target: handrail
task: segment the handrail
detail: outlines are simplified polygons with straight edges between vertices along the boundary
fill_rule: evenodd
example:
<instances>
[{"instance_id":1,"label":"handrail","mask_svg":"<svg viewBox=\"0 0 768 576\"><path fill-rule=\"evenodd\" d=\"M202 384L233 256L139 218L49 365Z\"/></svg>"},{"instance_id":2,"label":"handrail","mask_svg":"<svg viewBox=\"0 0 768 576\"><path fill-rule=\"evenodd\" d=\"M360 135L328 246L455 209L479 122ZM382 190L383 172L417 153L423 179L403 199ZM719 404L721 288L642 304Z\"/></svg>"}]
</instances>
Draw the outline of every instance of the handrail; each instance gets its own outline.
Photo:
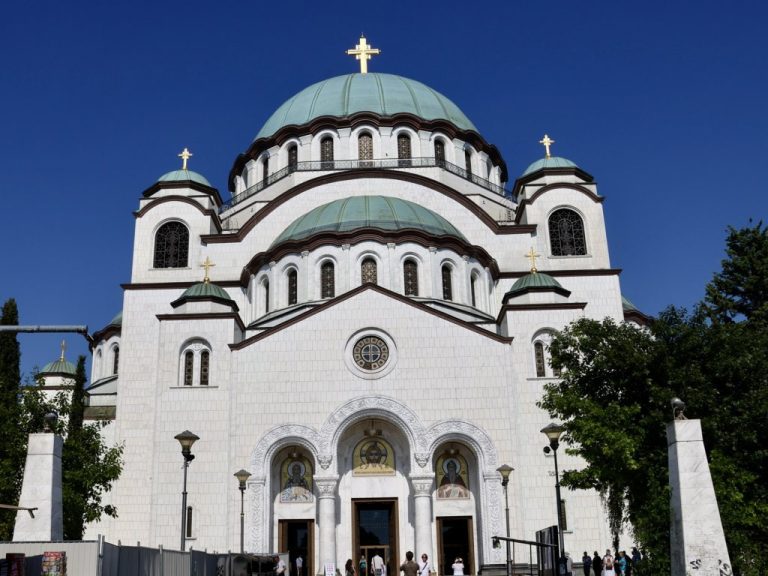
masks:
<instances>
[{"instance_id":1,"label":"handrail","mask_svg":"<svg viewBox=\"0 0 768 576\"><path fill-rule=\"evenodd\" d=\"M484 188L503 196L510 196L511 192L502 187L445 160L427 157L405 159L395 158L365 160L353 159L348 160L314 161L301 161L270 174L266 178L251 186L239 194L234 196L219 208L219 214L244 201L269 186L281 180L294 172L305 171L334 171L364 169L390 169L440 167L460 177L468 180Z\"/></svg>"}]
</instances>

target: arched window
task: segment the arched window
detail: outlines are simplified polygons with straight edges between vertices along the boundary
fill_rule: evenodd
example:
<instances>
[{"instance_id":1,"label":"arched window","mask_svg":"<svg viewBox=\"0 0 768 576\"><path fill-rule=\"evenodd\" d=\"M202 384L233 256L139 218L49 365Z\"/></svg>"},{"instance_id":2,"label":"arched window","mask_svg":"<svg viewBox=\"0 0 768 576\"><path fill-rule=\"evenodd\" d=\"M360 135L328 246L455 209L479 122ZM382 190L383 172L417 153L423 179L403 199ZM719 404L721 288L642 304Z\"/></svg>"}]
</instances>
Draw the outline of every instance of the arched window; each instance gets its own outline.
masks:
<instances>
[{"instance_id":1,"label":"arched window","mask_svg":"<svg viewBox=\"0 0 768 576\"><path fill-rule=\"evenodd\" d=\"M159 228L155 236L154 259L153 268L182 268L187 267L188 263L189 232L186 226L180 222L168 222Z\"/></svg>"},{"instance_id":2,"label":"arched window","mask_svg":"<svg viewBox=\"0 0 768 576\"><path fill-rule=\"evenodd\" d=\"M266 183L268 179L269 173L269 157L265 156L262 161L262 171L263 181Z\"/></svg>"},{"instance_id":3,"label":"arched window","mask_svg":"<svg viewBox=\"0 0 768 576\"><path fill-rule=\"evenodd\" d=\"M544 350L544 346L542 342L535 342L534 346L534 350L536 371L536 377L546 377L546 368Z\"/></svg>"},{"instance_id":4,"label":"arched window","mask_svg":"<svg viewBox=\"0 0 768 576\"><path fill-rule=\"evenodd\" d=\"M478 277L476 274L472 274L470 280L471 300L471 304L473 307L477 307L476 291L477 289Z\"/></svg>"},{"instance_id":5,"label":"arched window","mask_svg":"<svg viewBox=\"0 0 768 576\"><path fill-rule=\"evenodd\" d=\"M98 349L96 353L94 364L93 373L94 371L94 376L91 380L97 380L101 378L102 368L102 350Z\"/></svg>"},{"instance_id":6,"label":"arched window","mask_svg":"<svg viewBox=\"0 0 768 576\"><path fill-rule=\"evenodd\" d=\"M119 360L119 346L114 346L113 351L113 374L118 374Z\"/></svg>"},{"instance_id":7,"label":"arched window","mask_svg":"<svg viewBox=\"0 0 768 576\"><path fill-rule=\"evenodd\" d=\"M264 308L265 313L269 312L270 308L270 291L269 280L265 278L262 284L263 286Z\"/></svg>"},{"instance_id":8,"label":"arched window","mask_svg":"<svg viewBox=\"0 0 768 576\"><path fill-rule=\"evenodd\" d=\"M472 154L470 149L469 148L465 148L464 152L465 160L465 169L468 175L472 175Z\"/></svg>"},{"instance_id":9,"label":"arched window","mask_svg":"<svg viewBox=\"0 0 768 576\"><path fill-rule=\"evenodd\" d=\"M321 298L331 298L335 296L335 273L334 264L331 262L324 262L321 267Z\"/></svg>"},{"instance_id":10,"label":"arched window","mask_svg":"<svg viewBox=\"0 0 768 576\"><path fill-rule=\"evenodd\" d=\"M320 145L320 157L323 169L333 169L334 153L334 142L332 137L328 136L322 139Z\"/></svg>"},{"instance_id":11,"label":"arched window","mask_svg":"<svg viewBox=\"0 0 768 576\"><path fill-rule=\"evenodd\" d=\"M372 135L368 132L359 134L358 139L358 157L360 161L368 161L373 159L373 142ZM361 166L371 165L369 163L361 163Z\"/></svg>"},{"instance_id":12,"label":"arched window","mask_svg":"<svg viewBox=\"0 0 768 576\"><path fill-rule=\"evenodd\" d=\"M409 135L401 132L397 137L398 165L402 167L406 166L411 166L411 162L410 160L412 156L411 145L411 140Z\"/></svg>"},{"instance_id":13,"label":"arched window","mask_svg":"<svg viewBox=\"0 0 768 576\"><path fill-rule=\"evenodd\" d=\"M370 283L377 284L377 265L376 261L372 258L367 258L362 261L361 267L361 283Z\"/></svg>"},{"instance_id":14,"label":"arched window","mask_svg":"<svg viewBox=\"0 0 768 576\"><path fill-rule=\"evenodd\" d=\"M587 255L583 221L575 211L568 209L558 209L550 215L548 223L552 256Z\"/></svg>"},{"instance_id":15,"label":"arched window","mask_svg":"<svg viewBox=\"0 0 768 576\"><path fill-rule=\"evenodd\" d=\"M404 293L408 296L418 296L418 270L417 263L412 260L406 260L403 265L404 285Z\"/></svg>"},{"instance_id":16,"label":"arched window","mask_svg":"<svg viewBox=\"0 0 768 576\"><path fill-rule=\"evenodd\" d=\"M295 145L291 145L288 149L288 166L289 172L293 172L297 169L298 161L298 147Z\"/></svg>"},{"instance_id":17,"label":"arched window","mask_svg":"<svg viewBox=\"0 0 768 576\"><path fill-rule=\"evenodd\" d=\"M442 266L441 273L442 271L442 278L443 300L452 300L452 271L451 266L446 264Z\"/></svg>"},{"instance_id":18,"label":"arched window","mask_svg":"<svg viewBox=\"0 0 768 576\"><path fill-rule=\"evenodd\" d=\"M445 154L445 145L443 139L436 139L434 142L434 153L436 164L439 166L444 166L446 161Z\"/></svg>"},{"instance_id":19,"label":"arched window","mask_svg":"<svg viewBox=\"0 0 768 576\"><path fill-rule=\"evenodd\" d=\"M210 353L206 350L202 350L200 357L200 379L199 384L202 386L207 386L209 383L209 365Z\"/></svg>"},{"instance_id":20,"label":"arched window","mask_svg":"<svg viewBox=\"0 0 768 576\"><path fill-rule=\"evenodd\" d=\"M288 290L287 298L288 302L288 305L293 305L297 303L297 272L295 269L291 269L287 274Z\"/></svg>"},{"instance_id":21,"label":"arched window","mask_svg":"<svg viewBox=\"0 0 768 576\"><path fill-rule=\"evenodd\" d=\"M184 355L184 369L183 384L186 386L192 386L193 382L194 358L194 354L191 350L187 350Z\"/></svg>"}]
</instances>

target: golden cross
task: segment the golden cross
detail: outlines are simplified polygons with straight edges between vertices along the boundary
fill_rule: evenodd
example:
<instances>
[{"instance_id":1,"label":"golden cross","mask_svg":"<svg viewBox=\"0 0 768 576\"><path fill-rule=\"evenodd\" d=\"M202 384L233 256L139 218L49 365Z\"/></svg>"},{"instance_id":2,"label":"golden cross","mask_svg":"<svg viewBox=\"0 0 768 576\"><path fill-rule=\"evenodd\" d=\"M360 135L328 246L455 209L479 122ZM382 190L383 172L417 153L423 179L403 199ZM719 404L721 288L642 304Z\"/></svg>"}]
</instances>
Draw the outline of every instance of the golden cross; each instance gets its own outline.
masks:
<instances>
[{"instance_id":1,"label":"golden cross","mask_svg":"<svg viewBox=\"0 0 768 576\"><path fill-rule=\"evenodd\" d=\"M215 266L215 264L210 261L209 257L206 257L205 263L201 264L201 265L205 270L205 274L203 282L205 283L209 283L210 282L209 275L209 270L210 268Z\"/></svg>"},{"instance_id":2,"label":"golden cross","mask_svg":"<svg viewBox=\"0 0 768 576\"><path fill-rule=\"evenodd\" d=\"M61 353L60 360L63 361L65 360L66 340L62 340L60 347L61 347Z\"/></svg>"},{"instance_id":3,"label":"golden cross","mask_svg":"<svg viewBox=\"0 0 768 576\"><path fill-rule=\"evenodd\" d=\"M360 61L360 74L366 74L368 70L367 67L367 61L371 59L371 55L377 55L381 53L379 49L373 49L367 42L365 37L361 35L358 46L357 44L354 49L348 49L346 52L347 55L354 55L358 61Z\"/></svg>"},{"instance_id":4,"label":"golden cross","mask_svg":"<svg viewBox=\"0 0 768 576\"><path fill-rule=\"evenodd\" d=\"M550 149L550 147L555 141L549 138L547 134L545 134L543 138L539 143L543 145L545 147L546 153L546 158L551 158Z\"/></svg>"},{"instance_id":5,"label":"golden cross","mask_svg":"<svg viewBox=\"0 0 768 576\"><path fill-rule=\"evenodd\" d=\"M187 170L187 162L190 157L194 155L185 147L183 151L178 156L183 159L182 160L182 170Z\"/></svg>"},{"instance_id":6,"label":"golden cross","mask_svg":"<svg viewBox=\"0 0 768 576\"><path fill-rule=\"evenodd\" d=\"M540 256L540 255L535 253L535 252L532 246L530 250L525 256L530 259L531 263L531 273L537 273L536 262L536 258Z\"/></svg>"}]
</instances>

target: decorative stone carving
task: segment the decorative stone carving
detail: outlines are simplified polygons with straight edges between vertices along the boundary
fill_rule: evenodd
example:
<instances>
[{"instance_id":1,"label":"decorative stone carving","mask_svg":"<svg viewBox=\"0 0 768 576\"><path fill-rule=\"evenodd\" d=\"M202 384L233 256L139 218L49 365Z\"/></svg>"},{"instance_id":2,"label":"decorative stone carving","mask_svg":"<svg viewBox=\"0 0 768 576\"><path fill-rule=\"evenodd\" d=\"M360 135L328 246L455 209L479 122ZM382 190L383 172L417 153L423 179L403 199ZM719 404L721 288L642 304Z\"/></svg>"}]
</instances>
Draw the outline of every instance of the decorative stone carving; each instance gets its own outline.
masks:
<instances>
[{"instance_id":1,"label":"decorative stone carving","mask_svg":"<svg viewBox=\"0 0 768 576\"><path fill-rule=\"evenodd\" d=\"M427 466L431 459L431 454L428 452L417 452L419 453L414 453L414 457L418 465L423 468Z\"/></svg>"},{"instance_id":2,"label":"decorative stone carving","mask_svg":"<svg viewBox=\"0 0 768 576\"><path fill-rule=\"evenodd\" d=\"M324 454L322 455L318 455L317 458L319 464L322 469L327 470L330 466L333 460L333 454Z\"/></svg>"},{"instance_id":3,"label":"decorative stone carving","mask_svg":"<svg viewBox=\"0 0 768 576\"><path fill-rule=\"evenodd\" d=\"M434 452L439 444L451 441L459 441L468 445L475 453L482 469L495 469L497 465L497 454L496 449L491 439L484 430L474 424L467 421L453 419L436 423L427 431L429 442L429 452Z\"/></svg>"},{"instance_id":4,"label":"decorative stone carving","mask_svg":"<svg viewBox=\"0 0 768 576\"><path fill-rule=\"evenodd\" d=\"M334 476L335 477L314 478L314 482L317 489L318 499L336 498L337 492L338 477Z\"/></svg>"},{"instance_id":5,"label":"decorative stone carving","mask_svg":"<svg viewBox=\"0 0 768 576\"><path fill-rule=\"evenodd\" d=\"M291 444L303 447L317 460L319 436L315 429L302 425L288 424L273 428L262 437L252 453L250 466L256 476L265 476L270 467L270 463L274 454L282 448Z\"/></svg>"},{"instance_id":6,"label":"decorative stone carving","mask_svg":"<svg viewBox=\"0 0 768 576\"><path fill-rule=\"evenodd\" d=\"M430 476L425 476L411 477L411 484L413 488L414 497L431 497L434 481L434 475Z\"/></svg>"},{"instance_id":7,"label":"decorative stone carving","mask_svg":"<svg viewBox=\"0 0 768 576\"><path fill-rule=\"evenodd\" d=\"M246 492L248 512L247 516L249 524L248 528L246 549L257 550L267 549L263 540L264 514L265 509L264 502L264 492L266 481L265 477L254 478L252 475L247 484L248 488Z\"/></svg>"}]
</instances>

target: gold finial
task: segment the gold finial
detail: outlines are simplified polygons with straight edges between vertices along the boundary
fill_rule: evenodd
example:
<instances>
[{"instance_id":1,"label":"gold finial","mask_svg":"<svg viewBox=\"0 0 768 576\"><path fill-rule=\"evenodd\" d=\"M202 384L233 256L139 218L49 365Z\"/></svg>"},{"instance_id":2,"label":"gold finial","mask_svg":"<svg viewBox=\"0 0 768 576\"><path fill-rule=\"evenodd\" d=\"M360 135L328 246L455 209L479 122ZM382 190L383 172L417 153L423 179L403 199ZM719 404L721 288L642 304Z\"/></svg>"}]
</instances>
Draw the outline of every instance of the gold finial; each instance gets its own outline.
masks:
<instances>
[{"instance_id":1,"label":"gold finial","mask_svg":"<svg viewBox=\"0 0 768 576\"><path fill-rule=\"evenodd\" d=\"M60 345L61 351L60 360L62 361L66 360L65 359L66 341L64 340L63 339Z\"/></svg>"},{"instance_id":2,"label":"gold finial","mask_svg":"<svg viewBox=\"0 0 768 576\"><path fill-rule=\"evenodd\" d=\"M182 158L182 170L187 170L187 162L190 157L194 155L185 147L182 153L178 154L178 157Z\"/></svg>"},{"instance_id":3,"label":"gold finial","mask_svg":"<svg viewBox=\"0 0 768 576\"><path fill-rule=\"evenodd\" d=\"M532 246L530 250L525 256L530 259L531 265L531 273L537 273L536 262L536 258L540 256L540 255L535 253L535 252Z\"/></svg>"},{"instance_id":4,"label":"gold finial","mask_svg":"<svg viewBox=\"0 0 768 576\"><path fill-rule=\"evenodd\" d=\"M201 265L205 270L205 275L203 281L204 283L208 283L210 282L209 275L209 270L210 268L215 266L215 264L210 261L209 257L206 257L205 263L201 264Z\"/></svg>"},{"instance_id":5,"label":"gold finial","mask_svg":"<svg viewBox=\"0 0 768 576\"><path fill-rule=\"evenodd\" d=\"M555 141L549 138L547 134L545 134L542 140L538 142L543 145L545 147L546 153L546 158L551 158L550 147L551 145L555 143Z\"/></svg>"},{"instance_id":6,"label":"gold finial","mask_svg":"<svg viewBox=\"0 0 768 576\"><path fill-rule=\"evenodd\" d=\"M359 42L354 49L348 49L346 52L347 55L354 55L360 63L360 74L366 74L368 70L367 65L368 60L370 60L372 55L377 55L381 53L379 49L373 49L367 42L366 38L361 34Z\"/></svg>"}]
</instances>

